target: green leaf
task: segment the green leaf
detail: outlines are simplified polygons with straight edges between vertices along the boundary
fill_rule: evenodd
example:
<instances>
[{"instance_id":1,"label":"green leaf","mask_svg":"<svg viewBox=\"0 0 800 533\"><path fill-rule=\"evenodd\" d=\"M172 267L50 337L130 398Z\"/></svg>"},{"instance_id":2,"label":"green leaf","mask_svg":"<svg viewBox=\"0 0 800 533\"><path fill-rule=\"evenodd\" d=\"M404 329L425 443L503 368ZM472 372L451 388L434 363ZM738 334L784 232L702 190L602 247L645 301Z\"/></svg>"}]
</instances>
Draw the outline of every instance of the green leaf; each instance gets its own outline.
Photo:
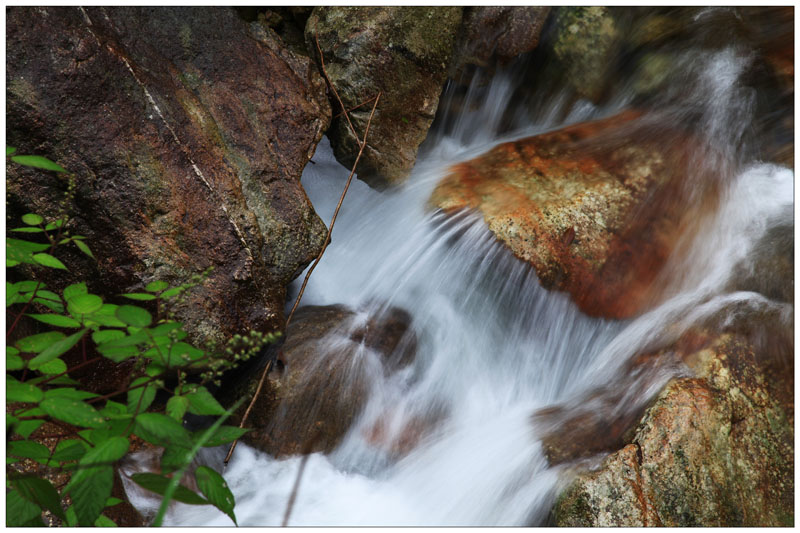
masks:
<instances>
[{"instance_id":1,"label":"green leaf","mask_svg":"<svg viewBox=\"0 0 800 533\"><path fill-rule=\"evenodd\" d=\"M186 290L182 287L175 287L165 291L159 295L160 299L168 300Z\"/></svg>"},{"instance_id":2,"label":"green leaf","mask_svg":"<svg viewBox=\"0 0 800 533\"><path fill-rule=\"evenodd\" d=\"M82 440L70 439L68 440L63 440L58 443L52 457L52 461L59 463L77 461L86 454L86 447Z\"/></svg>"},{"instance_id":3,"label":"green leaf","mask_svg":"<svg viewBox=\"0 0 800 533\"><path fill-rule=\"evenodd\" d=\"M9 355L7 352L6 361L6 370L8 371L19 370L24 368L24 361L19 355L13 354Z\"/></svg>"},{"instance_id":4,"label":"green leaf","mask_svg":"<svg viewBox=\"0 0 800 533\"><path fill-rule=\"evenodd\" d=\"M165 448L160 461L161 473L168 474L180 470L190 463L193 457L191 450L180 446L170 446Z\"/></svg>"},{"instance_id":5,"label":"green leaf","mask_svg":"<svg viewBox=\"0 0 800 533\"><path fill-rule=\"evenodd\" d=\"M60 332L52 331L29 336L16 341L15 345L21 352L30 353L39 353L55 343L65 338L64 333Z\"/></svg>"},{"instance_id":6,"label":"green leaf","mask_svg":"<svg viewBox=\"0 0 800 533\"><path fill-rule=\"evenodd\" d=\"M152 361L147 366L145 369L145 373L149 376L154 377L159 376L165 372L166 368L162 364L158 362ZM146 352L145 356L149 357Z\"/></svg>"},{"instance_id":7,"label":"green leaf","mask_svg":"<svg viewBox=\"0 0 800 533\"><path fill-rule=\"evenodd\" d=\"M43 222L43 217L37 214L29 213L22 216L22 221L26 224L30 226L37 226Z\"/></svg>"},{"instance_id":8,"label":"green leaf","mask_svg":"<svg viewBox=\"0 0 800 533\"><path fill-rule=\"evenodd\" d=\"M134 429L134 433L141 438L153 444L164 446L177 445L186 448L192 448L192 441L189 432L179 423L172 418L162 414L154 413L144 413L137 416Z\"/></svg>"},{"instance_id":9,"label":"green leaf","mask_svg":"<svg viewBox=\"0 0 800 533\"><path fill-rule=\"evenodd\" d=\"M107 499L106 503L106 507L111 507L123 502L123 500L113 497L111 497Z\"/></svg>"},{"instance_id":10,"label":"green leaf","mask_svg":"<svg viewBox=\"0 0 800 533\"><path fill-rule=\"evenodd\" d=\"M7 443L7 454L15 457L31 459L45 465L50 457L50 450L44 445L34 441L26 440L18 440L16 441L11 441Z\"/></svg>"},{"instance_id":11,"label":"green leaf","mask_svg":"<svg viewBox=\"0 0 800 533\"><path fill-rule=\"evenodd\" d=\"M195 472L195 477L198 487L204 496L216 507L230 517L237 526L236 518L233 510L235 503L234 497L223 477L211 468L204 466L199 466Z\"/></svg>"},{"instance_id":12,"label":"green leaf","mask_svg":"<svg viewBox=\"0 0 800 533\"><path fill-rule=\"evenodd\" d=\"M151 294L141 293L130 293L128 294L123 294L122 296L129 299L133 300L144 301L148 301L156 299L156 296Z\"/></svg>"},{"instance_id":13,"label":"green leaf","mask_svg":"<svg viewBox=\"0 0 800 533\"><path fill-rule=\"evenodd\" d=\"M85 281L80 283L72 284L66 287L63 292L64 300L68 301L77 296L88 294L88 290Z\"/></svg>"},{"instance_id":14,"label":"green leaf","mask_svg":"<svg viewBox=\"0 0 800 533\"><path fill-rule=\"evenodd\" d=\"M7 146L6 149L6 153L7 157L13 155L16 151L17 150L15 147Z\"/></svg>"},{"instance_id":15,"label":"green leaf","mask_svg":"<svg viewBox=\"0 0 800 533\"><path fill-rule=\"evenodd\" d=\"M57 302L61 302L61 298L55 293L44 289L43 291L41 287L36 293L37 297Z\"/></svg>"},{"instance_id":16,"label":"green leaf","mask_svg":"<svg viewBox=\"0 0 800 533\"><path fill-rule=\"evenodd\" d=\"M109 466L84 470L78 470L78 473L91 471L89 477L83 478L78 482L74 484L70 482L70 496L73 502L73 506L77 519L78 525L85 526L92 526L105 508L105 502L111 494L113 483L113 468Z\"/></svg>"},{"instance_id":17,"label":"green leaf","mask_svg":"<svg viewBox=\"0 0 800 533\"><path fill-rule=\"evenodd\" d=\"M239 438L250 430L249 429L222 425L209 438L204 445L206 447L214 447L229 443ZM196 440L198 438L205 432L203 431L197 431L192 434L192 438Z\"/></svg>"},{"instance_id":18,"label":"green leaf","mask_svg":"<svg viewBox=\"0 0 800 533\"><path fill-rule=\"evenodd\" d=\"M22 240L10 238L6 238L7 248L32 253L48 250L50 248L49 244L38 243Z\"/></svg>"},{"instance_id":19,"label":"green leaf","mask_svg":"<svg viewBox=\"0 0 800 533\"><path fill-rule=\"evenodd\" d=\"M127 305L123 305L116 309L116 317L121 321L129 325L137 327L148 327L152 322L152 318L149 312L139 307Z\"/></svg>"},{"instance_id":20,"label":"green leaf","mask_svg":"<svg viewBox=\"0 0 800 533\"><path fill-rule=\"evenodd\" d=\"M192 346L184 342L178 342L171 347L170 354L169 365L176 365L185 364L189 362L194 361L203 357L204 353L203 351ZM216 415L220 413L212 413Z\"/></svg>"},{"instance_id":21,"label":"green leaf","mask_svg":"<svg viewBox=\"0 0 800 533\"><path fill-rule=\"evenodd\" d=\"M77 328L81 325L79 322L72 318L61 315L51 314L27 314L31 317L40 322L58 327L73 328Z\"/></svg>"},{"instance_id":22,"label":"green leaf","mask_svg":"<svg viewBox=\"0 0 800 533\"><path fill-rule=\"evenodd\" d=\"M92 406L81 401L62 398L47 398L40 403L40 407L49 415L57 419L79 427L86 427L93 428L100 427L106 422L103 418Z\"/></svg>"},{"instance_id":23,"label":"green leaf","mask_svg":"<svg viewBox=\"0 0 800 533\"><path fill-rule=\"evenodd\" d=\"M75 316L93 313L100 310L103 305L103 300L99 296L91 294L79 294L68 299L67 306L68 311Z\"/></svg>"},{"instance_id":24,"label":"green leaf","mask_svg":"<svg viewBox=\"0 0 800 533\"><path fill-rule=\"evenodd\" d=\"M61 374L67 371L67 366L65 362L60 359L54 359L50 361L39 366L38 369L42 374L50 376L55 375Z\"/></svg>"},{"instance_id":25,"label":"green leaf","mask_svg":"<svg viewBox=\"0 0 800 533\"><path fill-rule=\"evenodd\" d=\"M32 475L26 475L12 479L12 484L19 492L22 497L42 508L46 509L62 520L67 520L61 505L61 499L57 491L49 481Z\"/></svg>"},{"instance_id":26,"label":"green leaf","mask_svg":"<svg viewBox=\"0 0 800 533\"><path fill-rule=\"evenodd\" d=\"M112 304L104 304L101 309L91 315L91 320L103 326L110 327L125 327L127 324L121 321L116 318L116 312L119 306Z\"/></svg>"},{"instance_id":27,"label":"green leaf","mask_svg":"<svg viewBox=\"0 0 800 533\"><path fill-rule=\"evenodd\" d=\"M185 395L189 403L189 412L198 415L218 415L222 414L226 411L204 386L200 386L193 392Z\"/></svg>"},{"instance_id":28,"label":"green leaf","mask_svg":"<svg viewBox=\"0 0 800 533\"><path fill-rule=\"evenodd\" d=\"M150 405L155 398L156 392L155 386L151 385L145 385L145 386L129 390L127 394L127 404L129 413L144 412ZM150 378L140 377L131 382L130 386L133 387L148 382Z\"/></svg>"},{"instance_id":29,"label":"green leaf","mask_svg":"<svg viewBox=\"0 0 800 533\"><path fill-rule=\"evenodd\" d=\"M70 505L67 509L65 513L67 517L67 525L70 527L76 527L78 523L77 517L75 513L74 505Z\"/></svg>"},{"instance_id":30,"label":"green leaf","mask_svg":"<svg viewBox=\"0 0 800 533\"><path fill-rule=\"evenodd\" d=\"M59 314L64 312L64 306L59 302L57 302L40 298L36 298L32 301L35 303L38 303Z\"/></svg>"},{"instance_id":31,"label":"green leaf","mask_svg":"<svg viewBox=\"0 0 800 533\"><path fill-rule=\"evenodd\" d=\"M6 402L15 402L36 403L42 401L44 394L41 390L34 386L27 383L20 382L7 374L6 377Z\"/></svg>"},{"instance_id":32,"label":"green leaf","mask_svg":"<svg viewBox=\"0 0 800 533\"><path fill-rule=\"evenodd\" d=\"M117 527L117 524L112 520L104 515L101 514L97 519L94 524L95 527Z\"/></svg>"},{"instance_id":33,"label":"green leaf","mask_svg":"<svg viewBox=\"0 0 800 533\"><path fill-rule=\"evenodd\" d=\"M97 348L102 353L102 356L116 363L119 363L133 356L138 355L139 351L136 346L127 346L117 347L104 345Z\"/></svg>"},{"instance_id":34,"label":"green leaf","mask_svg":"<svg viewBox=\"0 0 800 533\"><path fill-rule=\"evenodd\" d=\"M19 155L11 157L12 161L24 166L32 167L64 173L69 173L63 167L44 157L36 155Z\"/></svg>"},{"instance_id":35,"label":"green leaf","mask_svg":"<svg viewBox=\"0 0 800 533\"><path fill-rule=\"evenodd\" d=\"M128 451L130 444L127 438L116 436L109 438L86 452L79 464L83 469L88 469L92 467L110 465L123 457ZM77 473L72 476L80 480L82 469Z\"/></svg>"},{"instance_id":36,"label":"green leaf","mask_svg":"<svg viewBox=\"0 0 800 533\"><path fill-rule=\"evenodd\" d=\"M173 396L167 401L166 410L167 414L178 422L182 422L184 416L189 406L189 400L182 396Z\"/></svg>"},{"instance_id":37,"label":"green leaf","mask_svg":"<svg viewBox=\"0 0 800 533\"><path fill-rule=\"evenodd\" d=\"M64 224L64 219L60 219L53 222L49 223L45 226L45 230L47 231L51 231L55 229L57 229L63 226Z\"/></svg>"},{"instance_id":38,"label":"green leaf","mask_svg":"<svg viewBox=\"0 0 800 533\"><path fill-rule=\"evenodd\" d=\"M6 494L6 525L10 527L16 527L25 525L28 522L40 516L42 511L40 507L24 498L21 495L18 490L12 490Z\"/></svg>"},{"instance_id":39,"label":"green leaf","mask_svg":"<svg viewBox=\"0 0 800 533\"><path fill-rule=\"evenodd\" d=\"M44 232L44 230L40 228L36 227L21 227L19 228L14 228L9 231L23 233L40 233Z\"/></svg>"},{"instance_id":40,"label":"green leaf","mask_svg":"<svg viewBox=\"0 0 800 533\"><path fill-rule=\"evenodd\" d=\"M80 331L56 342L44 350L31 360L28 363L29 368L35 369L47 362L61 355L66 352L79 342L88 329L84 329Z\"/></svg>"},{"instance_id":41,"label":"green leaf","mask_svg":"<svg viewBox=\"0 0 800 533\"><path fill-rule=\"evenodd\" d=\"M125 337L125 332L118 330L100 330L92 333L92 338L95 343L99 345L108 342Z\"/></svg>"},{"instance_id":42,"label":"green leaf","mask_svg":"<svg viewBox=\"0 0 800 533\"><path fill-rule=\"evenodd\" d=\"M48 390L44 393L45 398L64 398L76 400L83 400L91 398L98 397L98 394L69 387L65 387L61 388L57 388Z\"/></svg>"},{"instance_id":43,"label":"green leaf","mask_svg":"<svg viewBox=\"0 0 800 533\"><path fill-rule=\"evenodd\" d=\"M93 259L94 259L94 256L89 247L86 243L80 240L73 240L73 241L78 248L80 250L85 254Z\"/></svg>"},{"instance_id":44,"label":"green leaf","mask_svg":"<svg viewBox=\"0 0 800 533\"><path fill-rule=\"evenodd\" d=\"M35 262L43 266L59 269L67 270L66 266L59 260L51 255L46 253L35 253L32 257Z\"/></svg>"},{"instance_id":45,"label":"green leaf","mask_svg":"<svg viewBox=\"0 0 800 533\"><path fill-rule=\"evenodd\" d=\"M168 283L164 281L159 280L148 283L145 288L146 291L156 293L165 289L168 288Z\"/></svg>"},{"instance_id":46,"label":"green leaf","mask_svg":"<svg viewBox=\"0 0 800 533\"><path fill-rule=\"evenodd\" d=\"M135 483L148 490L163 496L171 480L165 476L159 474L147 473L132 474L131 478ZM180 502L192 505L205 505L211 503L182 485L178 485L173 495L173 499Z\"/></svg>"},{"instance_id":47,"label":"green leaf","mask_svg":"<svg viewBox=\"0 0 800 533\"><path fill-rule=\"evenodd\" d=\"M17 434L18 434L24 438L27 438L42 425L44 424L44 420L23 420L16 423L14 428Z\"/></svg>"}]
</instances>

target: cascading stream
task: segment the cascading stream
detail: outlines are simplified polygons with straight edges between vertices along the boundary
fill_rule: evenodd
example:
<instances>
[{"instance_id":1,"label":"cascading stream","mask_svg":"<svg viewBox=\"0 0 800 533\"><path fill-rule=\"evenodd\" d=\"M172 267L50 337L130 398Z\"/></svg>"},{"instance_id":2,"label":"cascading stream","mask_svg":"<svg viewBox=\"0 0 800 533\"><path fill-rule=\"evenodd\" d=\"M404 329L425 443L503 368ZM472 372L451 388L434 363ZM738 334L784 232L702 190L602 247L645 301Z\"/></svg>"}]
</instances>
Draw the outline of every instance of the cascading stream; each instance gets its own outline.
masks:
<instances>
[{"instance_id":1,"label":"cascading stream","mask_svg":"<svg viewBox=\"0 0 800 533\"><path fill-rule=\"evenodd\" d=\"M342 208L330 246L307 288L302 305L344 304L359 311L354 323L374 309L395 306L410 311L418 341L415 363L386 377L375 354L362 349L371 386L368 403L342 443L329 455L313 454L306 466L290 525L542 525L568 472L562 467L549 467L543 453L540 430L530 421L533 412L552 405L580 405L588 392L618 379L626 362L640 351L665 345L690 327L737 304L775 308L791 321L792 305L773 302L759 293L728 290L734 266L748 263L754 245L772 226L792 223L793 171L742 157L740 146L752 117L752 98L737 85L749 56L727 48L701 59L687 54L684 75L696 82L681 105L661 109L660 120L681 120L686 112L706 126L708 148L726 163L713 162L723 175L717 207L698 231L677 246L683 251L669 260L657 282L664 284L662 303L634 319L621 321L587 317L565 294L541 288L534 270L498 242L475 212L448 216L427 206L430 193L452 164L477 156L501 142L612 114L629 102L624 92L605 108L558 99L533 123L516 113L512 132L499 134L515 86L511 77L497 74L489 87L471 87L462 108L474 110L447 119L448 131L430 135L407 185L382 194L355 180ZM235 497L239 525L280 525L301 458L276 459L240 444L225 474ZM334 160L327 139L322 140L301 181L319 215L328 221L348 172ZM364 437L379 420L389 437L402 432L408 420L424 420L432 427L406 455L397 458ZM625 406L638 409L673 376L686 371L680 364L655 369L622 399ZM212 508L175 505L168 517L168 525L231 525L230 519ZM687 180L689 187L703 187L704 172ZM338 331L320 342L335 342ZM205 458L212 463L220 459L212 453ZM153 502L141 500L138 507L147 508Z\"/></svg>"}]
</instances>

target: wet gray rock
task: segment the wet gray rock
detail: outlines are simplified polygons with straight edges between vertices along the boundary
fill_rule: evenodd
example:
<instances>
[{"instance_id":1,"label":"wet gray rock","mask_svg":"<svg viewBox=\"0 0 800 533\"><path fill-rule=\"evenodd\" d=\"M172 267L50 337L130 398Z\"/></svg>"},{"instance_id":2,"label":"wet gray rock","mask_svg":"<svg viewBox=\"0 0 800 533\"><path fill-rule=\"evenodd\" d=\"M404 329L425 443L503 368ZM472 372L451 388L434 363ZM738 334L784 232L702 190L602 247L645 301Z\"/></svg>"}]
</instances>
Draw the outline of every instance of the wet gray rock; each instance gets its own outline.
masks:
<instances>
[{"instance_id":1,"label":"wet gray rock","mask_svg":"<svg viewBox=\"0 0 800 533\"><path fill-rule=\"evenodd\" d=\"M372 379L397 370L411 363L416 351L416 336L410 328L411 316L401 309L391 308L366 315L339 305L302 307L298 310L290 323L277 366L284 370L271 372L248 420L247 426L255 429L245 435L244 440L252 446L275 456L321 451L327 453L336 447L361 411L369 395ZM249 398L255 390L261 372L254 373L243 389ZM244 413L244 405L237 415Z\"/></svg>"},{"instance_id":2,"label":"wet gray rock","mask_svg":"<svg viewBox=\"0 0 800 533\"><path fill-rule=\"evenodd\" d=\"M351 113L351 119L359 138L354 136L343 116L334 119L328 134L337 160L350 169L356 159L372 106L372 101L378 94L382 94L358 168L358 177L374 187L380 188L401 183L407 178L415 162L419 145L424 141L437 109L439 96L445 80L462 14L461 7L330 7L316 7L307 22L305 32L308 50L321 62L317 50L317 37L329 78L347 109L362 105ZM335 115L341 111L331 94Z\"/></svg>"}]
</instances>

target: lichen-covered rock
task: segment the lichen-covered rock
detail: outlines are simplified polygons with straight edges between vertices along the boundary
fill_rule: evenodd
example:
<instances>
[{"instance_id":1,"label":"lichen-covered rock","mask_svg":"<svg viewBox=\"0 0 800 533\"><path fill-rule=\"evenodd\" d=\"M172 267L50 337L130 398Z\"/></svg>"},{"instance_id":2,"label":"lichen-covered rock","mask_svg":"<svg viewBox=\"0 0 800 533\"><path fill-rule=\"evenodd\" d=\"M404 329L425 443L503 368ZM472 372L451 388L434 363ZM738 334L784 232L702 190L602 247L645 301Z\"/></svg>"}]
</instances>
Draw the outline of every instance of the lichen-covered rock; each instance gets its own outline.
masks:
<instances>
[{"instance_id":1,"label":"lichen-covered rock","mask_svg":"<svg viewBox=\"0 0 800 533\"><path fill-rule=\"evenodd\" d=\"M480 210L489 228L518 257L533 264L543 287L568 291L581 309L590 315L618 318L629 317L653 302L652 282L672 249L680 231L680 221L687 216L688 204L681 202L680 183L686 171L687 138L678 132L639 126L636 112L628 111L613 117L499 145L482 156L454 166L433 192L430 203L449 212L467 208Z\"/></svg>"},{"instance_id":2,"label":"lichen-covered rock","mask_svg":"<svg viewBox=\"0 0 800 533\"><path fill-rule=\"evenodd\" d=\"M552 47L556 59L565 72L568 80L580 96L595 101L599 101L608 82L607 76L619 45L620 33L615 20L608 8L600 6L588 7L558 7L555 18L555 35Z\"/></svg>"},{"instance_id":3,"label":"lichen-covered rock","mask_svg":"<svg viewBox=\"0 0 800 533\"><path fill-rule=\"evenodd\" d=\"M486 66L493 56L501 62L505 62L520 54L528 52L537 47L542 29L550 11L550 7L540 6L474 6L465 8L462 24L454 54L452 71L457 71L466 64Z\"/></svg>"},{"instance_id":4,"label":"lichen-covered rock","mask_svg":"<svg viewBox=\"0 0 800 533\"><path fill-rule=\"evenodd\" d=\"M672 381L661 393L640 422L632 443L607 458L599 470L580 475L559 497L554 510L554 521L560 526L793 526L794 475L793 456L793 431L784 411L771 396L751 347L734 335L724 334L704 348L689 354L685 359L697 376Z\"/></svg>"},{"instance_id":5,"label":"lichen-covered rock","mask_svg":"<svg viewBox=\"0 0 800 533\"><path fill-rule=\"evenodd\" d=\"M357 7L330 6L315 8L306 25L307 48L315 55L318 62L323 58L327 73L347 109L362 105L351 113L351 120L359 137L354 136L344 117L335 118L328 134L337 160L349 169L356 159L371 109L371 101L381 92L381 98L371 125L366 147L358 166L358 177L374 187L383 187L404 182L414 164L418 148L423 141L434 118L462 15L461 7ZM323 57L318 57L317 38ZM341 111L335 103L335 113Z\"/></svg>"},{"instance_id":6,"label":"lichen-covered rock","mask_svg":"<svg viewBox=\"0 0 800 533\"><path fill-rule=\"evenodd\" d=\"M289 326L279 359L285 366L284 371L271 373L249 417L247 427L255 428L244 436L245 442L263 451L277 456L316 451L328 452L336 447L362 409L368 396L373 378L409 365L415 355L416 337L410 327L411 317L403 310L390 308L376 314L357 313L343 306L305 306L296 312ZM261 372L255 372L244 389L250 396L255 390Z\"/></svg>"},{"instance_id":7,"label":"lichen-covered rock","mask_svg":"<svg viewBox=\"0 0 800 533\"><path fill-rule=\"evenodd\" d=\"M156 278L178 285L210 267L215 268L206 283L193 291L176 312L196 340L222 340L234 333L255 329L264 331L282 328L286 284L319 253L326 231L300 185L299 177L329 122L331 114L323 80L310 60L286 51L268 30L257 24L247 25L229 8L48 8L18 7L7 10L7 139L21 153L45 154L76 174L77 192L72 211L74 232L84 234L98 259L96 264L77 255L64 258L76 279L89 280L92 290L107 296L139 288ZM8 165L8 211L13 216L32 211L53 217L66 188L66 180L54 174Z\"/></svg>"}]
</instances>

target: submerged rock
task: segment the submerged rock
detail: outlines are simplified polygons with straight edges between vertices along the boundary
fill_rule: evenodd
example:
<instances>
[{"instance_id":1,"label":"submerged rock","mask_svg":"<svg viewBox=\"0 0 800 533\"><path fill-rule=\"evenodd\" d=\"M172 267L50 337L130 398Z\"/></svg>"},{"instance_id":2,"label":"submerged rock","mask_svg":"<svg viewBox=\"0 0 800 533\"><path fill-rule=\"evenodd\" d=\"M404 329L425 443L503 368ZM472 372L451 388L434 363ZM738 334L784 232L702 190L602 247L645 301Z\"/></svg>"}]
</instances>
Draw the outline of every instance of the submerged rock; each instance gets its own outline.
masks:
<instances>
[{"instance_id":1,"label":"submerged rock","mask_svg":"<svg viewBox=\"0 0 800 533\"><path fill-rule=\"evenodd\" d=\"M48 8L18 7L8 9L7 40L7 139L21 153L44 154L76 174L77 190L72 212L73 232L85 235L98 260L96 264L77 254L64 258L75 278L89 281L93 291L108 295L139 288L156 278L178 285L210 267L215 268L206 283L193 291L175 311L196 339L221 341L234 333L255 329L265 331L282 328L286 285L320 252L326 228L314 211L298 180L331 118L324 83L312 62L283 48L270 32L258 24L248 25L227 8ZM7 181L9 213L35 212L54 217L67 186L65 178L9 164Z\"/></svg>"},{"instance_id":2,"label":"submerged rock","mask_svg":"<svg viewBox=\"0 0 800 533\"><path fill-rule=\"evenodd\" d=\"M317 38L330 80L348 110L360 106L349 114L359 138L354 136L344 116L335 119L328 134L337 160L348 168L353 167L372 107L372 100L381 92L381 98L371 125L366 147L358 166L358 177L374 187L380 188L401 183L407 178L415 162L418 148L425 138L435 115L462 14L461 7L350 7L331 6L315 8L306 25L306 45L318 61ZM335 113L339 113L338 104L334 104Z\"/></svg>"},{"instance_id":3,"label":"submerged rock","mask_svg":"<svg viewBox=\"0 0 800 533\"><path fill-rule=\"evenodd\" d=\"M696 376L674 380L664 389L639 423L631 443L607 458L598 470L580 475L560 496L555 506L553 516L556 525L574 527L601 526L793 526L794 475L792 427L779 403L772 398L752 348L735 335L724 334L684 357Z\"/></svg>"},{"instance_id":4,"label":"submerged rock","mask_svg":"<svg viewBox=\"0 0 800 533\"><path fill-rule=\"evenodd\" d=\"M250 415L247 426L255 428L244 437L245 443L276 456L322 451L327 453L336 447L362 409L368 397L372 380L410 364L415 354L416 338L410 327L411 317L401 309L393 308L368 316L353 311L343 306L305 306L296 312L289 326L279 359L286 366L282 372L272 372ZM261 372L255 372L246 389L250 395L255 389Z\"/></svg>"},{"instance_id":5,"label":"submerged rock","mask_svg":"<svg viewBox=\"0 0 800 533\"><path fill-rule=\"evenodd\" d=\"M682 201L681 182L686 173L687 138L663 128L641 127L636 120L639 113L628 111L613 117L499 145L482 156L454 166L433 192L430 203L449 212L471 207L481 212L489 228L517 257L534 265L543 287L568 291L583 311L594 316L621 318L632 316L652 303L655 296L651 283L665 262L682 230L680 221L697 217L698 213L687 214L687 204Z\"/></svg>"}]
</instances>

